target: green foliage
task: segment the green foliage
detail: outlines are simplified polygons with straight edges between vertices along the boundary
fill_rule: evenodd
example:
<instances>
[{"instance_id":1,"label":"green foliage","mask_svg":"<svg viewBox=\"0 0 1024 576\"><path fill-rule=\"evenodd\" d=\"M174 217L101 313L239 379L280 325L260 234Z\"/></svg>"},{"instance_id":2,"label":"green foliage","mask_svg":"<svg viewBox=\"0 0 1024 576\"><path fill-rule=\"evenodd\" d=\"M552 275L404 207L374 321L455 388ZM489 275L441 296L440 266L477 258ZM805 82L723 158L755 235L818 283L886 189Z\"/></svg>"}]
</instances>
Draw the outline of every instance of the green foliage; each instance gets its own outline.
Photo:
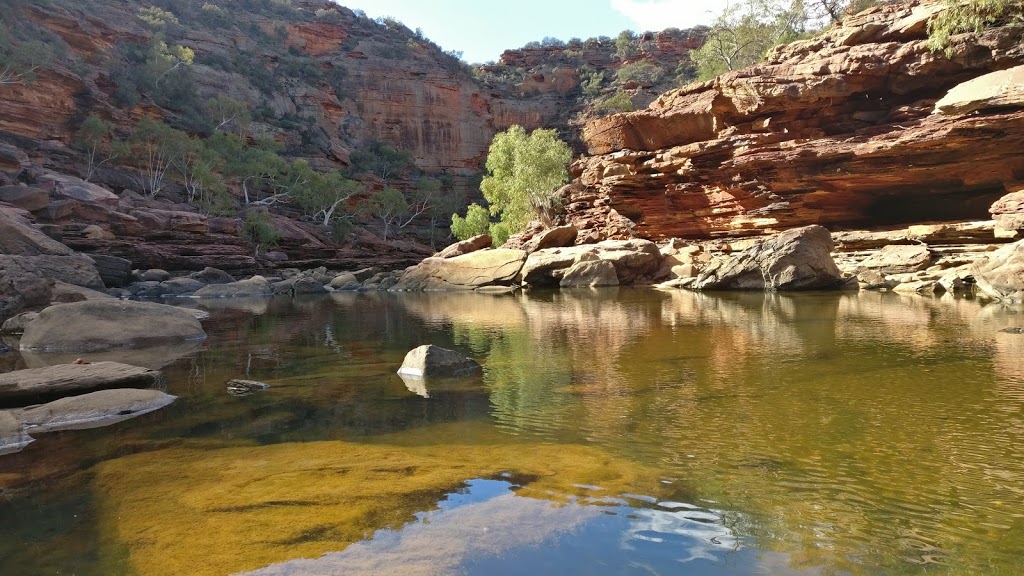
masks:
<instances>
[{"instance_id":1,"label":"green foliage","mask_svg":"<svg viewBox=\"0 0 1024 576\"><path fill-rule=\"evenodd\" d=\"M644 61L638 61L623 65L616 73L616 77L619 82L624 83L634 82L644 86L653 86L662 78L663 70L659 67L651 63Z\"/></svg>"},{"instance_id":2,"label":"green foliage","mask_svg":"<svg viewBox=\"0 0 1024 576\"><path fill-rule=\"evenodd\" d=\"M260 211L250 211L243 222L242 231L243 237L254 247L254 253L258 256L264 248L275 245L282 237L281 233L274 227L271 216L268 212Z\"/></svg>"},{"instance_id":3,"label":"green foliage","mask_svg":"<svg viewBox=\"0 0 1024 576\"><path fill-rule=\"evenodd\" d=\"M638 52L637 39L636 35L630 30L623 30L615 40L616 54L619 58L624 59L633 56Z\"/></svg>"},{"instance_id":4,"label":"green foliage","mask_svg":"<svg viewBox=\"0 0 1024 576\"><path fill-rule=\"evenodd\" d=\"M325 174L310 174L305 185L297 188L291 194L291 200L308 214L320 220L324 227L331 228L336 219L345 219L347 202L362 189L361 183L345 177L339 172L335 171ZM304 164L304 161L296 161L295 165Z\"/></svg>"},{"instance_id":5,"label":"green foliage","mask_svg":"<svg viewBox=\"0 0 1024 576\"><path fill-rule=\"evenodd\" d=\"M467 209L466 216L462 217L457 214L452 214L451 232L458 240L465 240L478 235L488 233L490 226L490 212L485 208L473 202Z\"/></svg>"},{"instance_id":6,"label":"green foliage","mask_svg":"<svg viewBox=\"0 0 1024 576\"><path fill-rule=\"evenodd\" d=\"M339 10L322 8L316 10L315 14L318 20L334 23L341 23L345 20Z\"/></svg>"},{"instance_id":7,"label":"green foliage","mask_svg":"<svg viewBox=\"0 0 1024 576\"><path fill-rule=\"evenodd\" d=\"M122 43L117 46L109 74L115 83L115 102L121 107L133 107L138 101L138 92L147 93L161 106L199 116L200 104L190 67L195 58L194 50L180 45L168 45L162 34L157 33L146 43Z\"/></svg>"},{"instance_id":8,"label":"green foliage","mask_svg":"<svg viewBox=\"0 0 1024 576\"><path fill-rule=\"evenodd\" d=\"M230 18L225 10L219 6L208 2L203 4L198 14L202 22L209 26L216 28L225 28L230 26L231 22Z\"/></svg>"},{"instance_id":9,"label":"green foliage","mask_svg":"<svg viewBox=\"0 0 1024 576\"><path fill-rule=\"evenodd\" d=\"M500 218L499 233L506 235L521 231L532 217L543 214L552 207L554 200L554 191L568 180L567 166L571 158L571 151L565 143L558 139L555 131L538 129L528 135L521 126L512 126L509 130L497 134L491 144L486 162L487 175L482 179L481 190L489 205L490 214ZM453 218L453 233L458 229L464 229L465 224Z\"/></svg>"},{"instance_id":10,"label":"green foliage","mask_svg":"<svg viewBox=\"0 0 1024 576\"><path fill-rule=\"evenodd\" d=\"M97 168L103 164L127 155L126 144L115 139L108 146L106 142L112 133L112 126L95 115L90 115L80 126L72 142L72 147L82 152L85 156L86 164L84 179L89 182Z\"/></svg>"},{"instance_id":11,"label":"green foliage","mask_svg":"<svg viewBox=\"0 0 1024 576\"><path fill-rule=\"evenodd\" d=\"M705 43L700 49L691 52L691 58L698 68L698 79L707 80L729 71L741 69L760 61L771 47L795 39L806 32L810 17L803 0L745 0L741 3L730 4L715 20L707 35Z\"/></svg>"},{"instance_id":12,"label":"green foliage","mask_svg":"<svg viewBox=\"0 0 1024 576\"><path fill-rule=\"evenodd\" d=\"M628 94L620 91L609 97L597 103L594 107L594 111L601 115L607 115L628 112L633 110L633 104Z\"/></svg>"},{"instance_id":13,"label":"green foliage","mask_svg":"<svg viewBox=\"0 0 1024 576\"><path fill-rule=\"evenodd\" d=\"M220 95L208 100L205 107L207 116L210 122L215 125L214 130L236 133L240 136L245 134L252 120L248 105L224 95Z\"/></svg>"},{"instance_id":14,"label":"green foliage","mask_svg":"<svg viewBox=\"0 0 1024 576\"><path fill-rule=\"evenodd\" d=\"M176 16L171 12L167 11L155 6L149 6L140 8L138 16L140 20L148 26L154 29L159 29L171 24L177 25L179 22Z\"/></svg>"},{"instance_id":15,"label":"green foliage","mask_svg":"<svg viewBox=\"0 0 1024 576\"><path fill-rule=\"evenodd\" d=\"M605 78L605 72L597 70L583 70L580 74L580 82L583 93L590 100L596 99L600 95Z\"/></svg>"},{"instance_id":16,"label":"green foliage","mask_svg":"<svg viewBox=\"0 0 1024 576\"><path fill-rule=\"evenodd\" d=\"M1024 22L1024 4L1018 0L974 0L970 2L961 2L957 0L947 0L948 8L928 23L929 47L934 52L942 51L948 56L952 54L951 39L953 35L970 32L980 34L984 29L1012 22Z\"/></svg>"},{"instance_id":17,"label":"green foliage","mask_svg":"<svg viewBox=\"0 0 1024 576\"><path fill-rule=\"evenodd\" d=\"M44 67L49 66L54 56L53 47L37 40L16 40L6 24L0 21L0 85L30 83L35 80L37 72Z\"/></svg>"},{"instance_id":18,"label":"green foliage","mask_svg":"<svg viewBox=\"0 0 1024 576\"><path fill-rule=\"evenodd\" d=\"M386 187L371 195L363 204L362 211L370 216L381 220L383 227L383 239L387 240L390 229L393 225L403 226L401 220L409 214L410 207L404 195L398 190L390 187Z\"/></svg>"},{"instance_id":19,"label":"green foliage","mask_svg":"<svg viewBox=\"0 0 1024 576\"><path fill-rule=\"evenodd\" d=\"M373 140L352 153L351 157L353 170L358 173L367 173L375 175L385 180L398 176L409 166L413 163L412 155L408 152L398 149L391 145L381 141Z\"/></svg>"},{"instance_id":20,"label":"green foliage","mask_svg":"<svg viewBox=\"0 0 1024 576\"><path fill-rule=\"evenodd\" d=\"M151 196L158 194L164 186L167 173L178 160L179 155L186 149L188 138L184 133L174 129L160 121L144 116L139 122L129 140L132 154L143 175L142 186L145 193Z\"/></svg>"}]
</instances>

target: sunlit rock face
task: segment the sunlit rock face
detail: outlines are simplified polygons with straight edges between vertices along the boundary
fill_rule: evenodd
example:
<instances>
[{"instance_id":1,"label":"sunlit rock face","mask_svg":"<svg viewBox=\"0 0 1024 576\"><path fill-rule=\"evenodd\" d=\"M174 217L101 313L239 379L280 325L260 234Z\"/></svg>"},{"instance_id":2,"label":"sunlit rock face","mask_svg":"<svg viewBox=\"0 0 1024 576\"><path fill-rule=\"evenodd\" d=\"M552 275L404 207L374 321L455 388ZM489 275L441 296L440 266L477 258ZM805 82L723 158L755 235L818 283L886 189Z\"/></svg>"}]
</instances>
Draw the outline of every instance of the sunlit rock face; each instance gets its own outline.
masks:
<instances>
[{"instance_id":1,"label":"sunlit rock face","mask_svg":"<svg viewBox=\"0 0 1024 576\"><path fill-rule=\"evenodd\" d=\"M1010 72L984 79L989 73L1024 63L1024 29L1011 25L955 39L950 57L928 50L926 24L945 4L926 1L876 8L849 18L818 37L775 48L763 63L665 94L646 109L593 121L584 128L584 139L591 156L575 163L571 171L581 187L567 200L568 218L585 235L622 238L625 231L608 229L609 221L623 215L636 225L627 233L653 239L674 237L743 236L810 224L867 228L885 225L987 218L987 207L1024 175L1024 158L1017 153L1024 141L1024 112L1013 90L988 89L993 98L969 98L970 106L934 106L947 92L978 94L977 86L955 89L963 83L1004 83Z\"/></svg>"}]
</instances>

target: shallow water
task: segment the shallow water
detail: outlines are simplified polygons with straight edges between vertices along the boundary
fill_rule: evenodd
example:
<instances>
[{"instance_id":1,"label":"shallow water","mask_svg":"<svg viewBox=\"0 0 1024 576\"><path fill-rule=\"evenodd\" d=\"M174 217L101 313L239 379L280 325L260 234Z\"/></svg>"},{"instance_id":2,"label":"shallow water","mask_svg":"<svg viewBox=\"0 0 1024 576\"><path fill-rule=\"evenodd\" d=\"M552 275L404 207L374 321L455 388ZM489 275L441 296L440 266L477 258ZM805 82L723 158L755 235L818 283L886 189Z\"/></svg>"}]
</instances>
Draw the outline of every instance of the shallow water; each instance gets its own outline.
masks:
<instances>
[{"instance_id":1,"label":"shallow water","mask_svg":"<svg viewBox=\"0 0 1024 576\"><path fill-rule=\"evenodd\" d=\"M207 303L209 340L165 369L167 390L180 400L163 410L106 429L43 434L22 453L0 458L0 574L571 574L1017 574L1024 563L1024 335L999 331L1024 324L1024 309L884 294L715 295L623 289L500 296L473 294L335 294L327 297ZM466 380L408 384L395 374L406 351L425 342L458 349L482 362L484 375ZM226 394L225 381L241 377L269 382L272 388L244 398ZM27 362L7 355L7 367Z\"/></svg>"}]
</instances>

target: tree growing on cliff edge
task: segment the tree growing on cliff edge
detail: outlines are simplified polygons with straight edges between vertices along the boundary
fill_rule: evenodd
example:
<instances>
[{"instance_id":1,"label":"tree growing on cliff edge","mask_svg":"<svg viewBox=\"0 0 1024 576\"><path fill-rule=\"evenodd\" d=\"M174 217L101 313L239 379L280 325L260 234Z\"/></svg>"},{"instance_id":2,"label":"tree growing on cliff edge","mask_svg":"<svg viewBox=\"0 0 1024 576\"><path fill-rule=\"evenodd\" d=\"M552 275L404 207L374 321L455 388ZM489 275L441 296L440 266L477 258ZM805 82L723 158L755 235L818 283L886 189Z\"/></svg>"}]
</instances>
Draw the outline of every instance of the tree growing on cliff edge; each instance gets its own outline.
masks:
<instances>
[{"instance_id":1,"label":"tree growing on cliff edge","mask_svg":"<svg viewBox=\"0 0 1024 576\"><path fill-rule=\"evenodd\" d=\"M32 82L37 72L48 64L53 56L52 48L38 41L25 41L19 42L14 39L10 30L4 23L0 22L0 85L21 84Z\"/></svg>"},{"instance_id":2,"label":"tree growing on cliff edge","mask_svg":"<svg viewBox=\"0 0 1024 576\"><path fill-rule=\"evenodd\" d=\"M72 143L72 147L82 152L85 157L86 165L84 177L84 181L90 181L96 170L104 164L128 155L128 147L127 143L114 139L107 145L106 140L112 135L112 126L95 115L90 115L81 125Z\"/></svg>"},{"instance_id":3,"label":"tree growing on cliff edge","mask_svg":"<svg viewBox=\"0 0 1024 576\"><path fill-rule=\"evenodd\" d=\"M509 235L521 231L532 218L545 214L553 207L555 190L568 181L567 167L572 155L570 147L558 138L554 130L537 129L528 135L521 126L515 125L505 131L497 134L491 144L485 166L488 173L481 182L481 190L488 203L490 215L500 219L489 226L496 245L502 245ZM458 232L467 230L465 219L453 214L452 230L459 239L465 239ZM474 203L466 214L478 214L480 209Z\"/></svg>"},{"instance_id":4,"label":"tree growing on cliff edge","mask_svg":"<svg viewBox=\"0 0 1024 576\"><path fill-rule=\"evenodd\" d=\"M942 51L948 56L952 54L951 37L957 34L970 32L978 35L986 28L1011 22L1024 22L1024 3L1019 0L976 0L972 2L961 2L957 0L947 0L948 8L928 23L929 47L932 51Z\"/></svg>"}]
</instances>

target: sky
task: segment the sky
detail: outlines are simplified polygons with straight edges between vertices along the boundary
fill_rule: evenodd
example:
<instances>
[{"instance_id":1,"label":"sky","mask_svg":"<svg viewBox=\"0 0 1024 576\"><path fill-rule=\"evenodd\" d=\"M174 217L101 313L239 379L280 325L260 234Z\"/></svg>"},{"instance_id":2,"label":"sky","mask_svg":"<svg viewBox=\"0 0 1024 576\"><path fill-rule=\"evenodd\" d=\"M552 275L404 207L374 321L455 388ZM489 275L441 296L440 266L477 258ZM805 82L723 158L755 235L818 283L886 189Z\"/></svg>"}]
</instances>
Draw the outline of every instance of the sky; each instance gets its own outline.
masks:
<instances>
[{"instance_id":1,"label":"sky","mask_svg":"<svg viewBox=\"0 0 1024 576\"><path fill-rule=\"evenodd\" d=\"M546 37L554 37L564 41L574 37L582 39L599 36L616 37L622 30L647 31L671 27L686 28L701 24L709 24L730 0L505 0L498 2L491 0L334 0L344 6L365 11L369 17L388 16L396 18L411 29L421 28L425 36L446 50L463 52L463 59L470 63L496 61L504 50L520 47L531 41L539 41Z\"/></svg>"}]
</instances>

